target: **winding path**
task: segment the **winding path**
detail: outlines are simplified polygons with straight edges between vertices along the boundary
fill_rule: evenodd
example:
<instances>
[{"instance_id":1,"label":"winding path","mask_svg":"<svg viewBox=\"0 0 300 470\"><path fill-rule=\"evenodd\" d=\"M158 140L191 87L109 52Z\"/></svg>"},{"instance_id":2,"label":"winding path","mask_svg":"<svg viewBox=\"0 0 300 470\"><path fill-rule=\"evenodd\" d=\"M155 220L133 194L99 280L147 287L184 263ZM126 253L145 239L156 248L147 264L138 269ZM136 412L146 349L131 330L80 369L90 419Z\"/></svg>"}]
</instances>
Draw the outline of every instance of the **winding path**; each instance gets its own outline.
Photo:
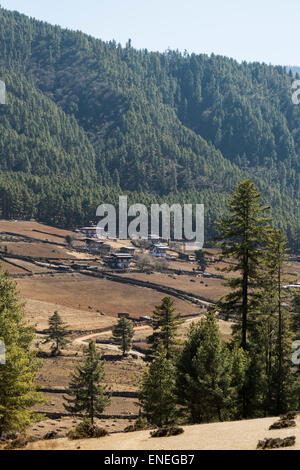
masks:
<instances>
[{"instance_id":1,"label":"winding path","mask_svg":"<svg viewBox=\"0 0 300 470\"><path fill-rule=\"evenodd\" d=\"M92 339L101 337L102 336L106 336L108 333L108 331L94 333L78 337L73 340L73 344L79 345L81 346L86 345L87 342ZM119 351L119 347L118 346L111 343L95 343L99 346L103 345L107 349L115 351ZM151 327L148 325L142 325L144 326L139 326L134 328L134 332L146 330L147 331L148 329L150 334ZM202 315L197 316L184 320L184 324L186 324L190 323L194 321L198 321L203 317L203 313ZM129 354L134 354L138 356L139 357L144 357L144 354L140 352L133 349L129 351Z\"/></svg>"}]
</instances>

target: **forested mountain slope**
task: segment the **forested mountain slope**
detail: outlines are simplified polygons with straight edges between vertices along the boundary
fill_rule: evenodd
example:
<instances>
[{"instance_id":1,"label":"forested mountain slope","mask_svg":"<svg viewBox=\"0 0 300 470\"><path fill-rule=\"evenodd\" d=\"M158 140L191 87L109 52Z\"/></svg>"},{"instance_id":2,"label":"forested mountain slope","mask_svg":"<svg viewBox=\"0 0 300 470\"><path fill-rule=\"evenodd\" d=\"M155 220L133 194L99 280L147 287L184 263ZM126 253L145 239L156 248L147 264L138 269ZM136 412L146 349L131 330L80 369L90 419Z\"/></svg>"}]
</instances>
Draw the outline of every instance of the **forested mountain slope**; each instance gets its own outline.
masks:
<instances>
[{"instance_id":1,"label":"forested mountain slope","mask_svg":"<svg viewBox=\"0 0 300 470\"><path fill-rule=\"evenodd\" d=\"M130 199L148 204L153 201L206 203L206 236L211 237L213 220L222 212L226 195L239 180L251 176L271 205L278 224L286 231L294 251L300 247L299 214L300 178L300 106L293 105L291 99L291 85L293 78L284 68L255 63L238 63L225 57L188 54L170 51L165 54L134 50L129 41L125 49L113 41L107 43L78 32L74 32L31 19L23 15L0 9L0 79L5 80L8 92L8 104L0 108L1 201L4 215L8 217L37 217L48 222L72 225L86 222L94 216L97 205L105 200L115 202L119 193L128 192Z\"/></svg>"},{"instance_id":2,"label":"forested mountain slope","mask_svg":"<svg viewBox=\"0 0 300 470\"><path fill-rule=\"evenodd\" d=\"M290 71L290 69L295 76L297 75L297 78L299 78L300 71L300 67L298 66L288 66L286 67L287 71Z\"/></svg>"}]
</instances>

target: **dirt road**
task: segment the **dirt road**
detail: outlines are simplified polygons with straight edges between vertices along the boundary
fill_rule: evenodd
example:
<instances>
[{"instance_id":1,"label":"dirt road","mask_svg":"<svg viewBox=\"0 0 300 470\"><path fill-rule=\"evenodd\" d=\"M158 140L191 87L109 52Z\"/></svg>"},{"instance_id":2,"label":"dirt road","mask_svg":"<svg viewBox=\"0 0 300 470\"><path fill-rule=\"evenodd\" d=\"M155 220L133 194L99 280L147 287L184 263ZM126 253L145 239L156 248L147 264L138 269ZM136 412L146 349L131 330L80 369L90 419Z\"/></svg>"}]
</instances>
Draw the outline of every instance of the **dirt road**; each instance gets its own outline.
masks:
<instances>
[{"instance_id":1,"label":"dirt road","mask_svg":"<svg viewBox=\"0 0 300 470\"><path fill-rule=\"evenodd\" d=\"M103 336L107 336L108 332L107 331L103 332L90 334L83 336L81 336L73 340L73 344L79 345L81 346L85 345L89 341L96 338L97 339ZM134 332L149 331L149 335L151 332L151 326L147 325L142 325L144 326L139 326L134 328ZM117 351L119 351L118 346L111 343L103 343L106 349ZM186 325L194 321L198 321L204 316L202 315L187 319L183 322ZM140 357L144 357L144 354L138 351L132 349L129 353L134 354ZM97 343L98 346L101 347L101 343Z\"/></svg>"}]
</instances>

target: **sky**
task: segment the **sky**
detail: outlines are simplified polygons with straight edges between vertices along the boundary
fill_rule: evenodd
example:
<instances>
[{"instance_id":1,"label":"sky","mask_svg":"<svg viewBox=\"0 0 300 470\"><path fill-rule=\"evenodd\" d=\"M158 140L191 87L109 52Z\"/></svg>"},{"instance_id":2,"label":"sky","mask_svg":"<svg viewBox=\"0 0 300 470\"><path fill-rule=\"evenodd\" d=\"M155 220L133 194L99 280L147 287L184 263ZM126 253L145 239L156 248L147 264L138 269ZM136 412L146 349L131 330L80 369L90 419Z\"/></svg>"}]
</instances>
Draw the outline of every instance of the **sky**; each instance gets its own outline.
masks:
<instances>
[{"instance_id":1,"label":"sky","mask_svg":"<svg viewBox=\"0 0 300 470\"><path fill-rule=\"evenodd\" d=\"M256 61L285 65L300 65L300 39L299 41L300 0L126 0L0 0L3 8L15 10L33 17L74 30L79 30L106 41L114 39L123 45L131 38L133 48L164 51L168 48L197 53L220 54L239 60Z\"/></svg>"}]
</instances>

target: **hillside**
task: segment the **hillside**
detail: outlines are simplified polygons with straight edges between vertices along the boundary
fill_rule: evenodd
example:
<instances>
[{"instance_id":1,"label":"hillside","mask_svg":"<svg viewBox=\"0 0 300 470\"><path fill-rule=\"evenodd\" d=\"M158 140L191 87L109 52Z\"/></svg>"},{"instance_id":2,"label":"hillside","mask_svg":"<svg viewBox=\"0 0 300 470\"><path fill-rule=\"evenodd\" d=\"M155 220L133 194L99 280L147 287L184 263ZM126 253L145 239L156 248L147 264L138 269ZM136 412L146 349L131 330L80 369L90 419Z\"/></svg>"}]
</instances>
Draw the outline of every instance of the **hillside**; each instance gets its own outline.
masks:
<instances>
[{"instance_id":1,"label":"hillside","mask_svg":"<svg viewBox=\"0 0 300 470\"><path fill-rule=\"evenodd\" d=\"M39 450L107 450L215 450L255 450L258 441L267 437L271 437L275 438L279 437L284 438L292 435L296 436L296 446L287 448L298 450L300 449L299 441L300 437L299 428L299 419L298 419L296 428L269 431L268 427L277 419L273 418L267 418L242 421L205 424L186 427L184 434L173 437L155 439L150 437L149 431L143 431L131 433L119 433L100 439L96 439L73 441L67 439L63 439L51 441L40 441L28 445L28 449Z\"/></svg>"},{"instance_id":2,"label":"hillside","mask_svg":"<svg viewBox=\"0 0 300 470\"><path fill-rule=\"evenodd\" d=\"M148 204L152 201L205 203L206 207L206 238L213 236L213 223L223 210L226 196L236 183L247 176L253 179L271 205L277 222L285 231L294 252L300 248L299 209L300 183L300 108L291 103L291 77L284 68L255 63L238 63L226 57L188 54L168 50L165 54L134 50L130 41L124 49L113 41L104 42L81 33L62 29L1 8L0 13L0 78L7 82L8 104L0 108L1 164L0 186L3 216L13 218L36 218L45 222L71 226L88 222L93 218L98 204L104 201L115 202L119 193L126 191L132 200Z\"/></svg>"},{"instance_id":3,"label":"hillside","mask_svg":"<svg viewBox=\"0 0 300 470\"><path fill-rule=\"evenodd\" d=\"M300 72L300 67L298 66L287 66L287 70L289 71L290 69L294 75L299 74Z\"/></svg>"}]
</instances>

